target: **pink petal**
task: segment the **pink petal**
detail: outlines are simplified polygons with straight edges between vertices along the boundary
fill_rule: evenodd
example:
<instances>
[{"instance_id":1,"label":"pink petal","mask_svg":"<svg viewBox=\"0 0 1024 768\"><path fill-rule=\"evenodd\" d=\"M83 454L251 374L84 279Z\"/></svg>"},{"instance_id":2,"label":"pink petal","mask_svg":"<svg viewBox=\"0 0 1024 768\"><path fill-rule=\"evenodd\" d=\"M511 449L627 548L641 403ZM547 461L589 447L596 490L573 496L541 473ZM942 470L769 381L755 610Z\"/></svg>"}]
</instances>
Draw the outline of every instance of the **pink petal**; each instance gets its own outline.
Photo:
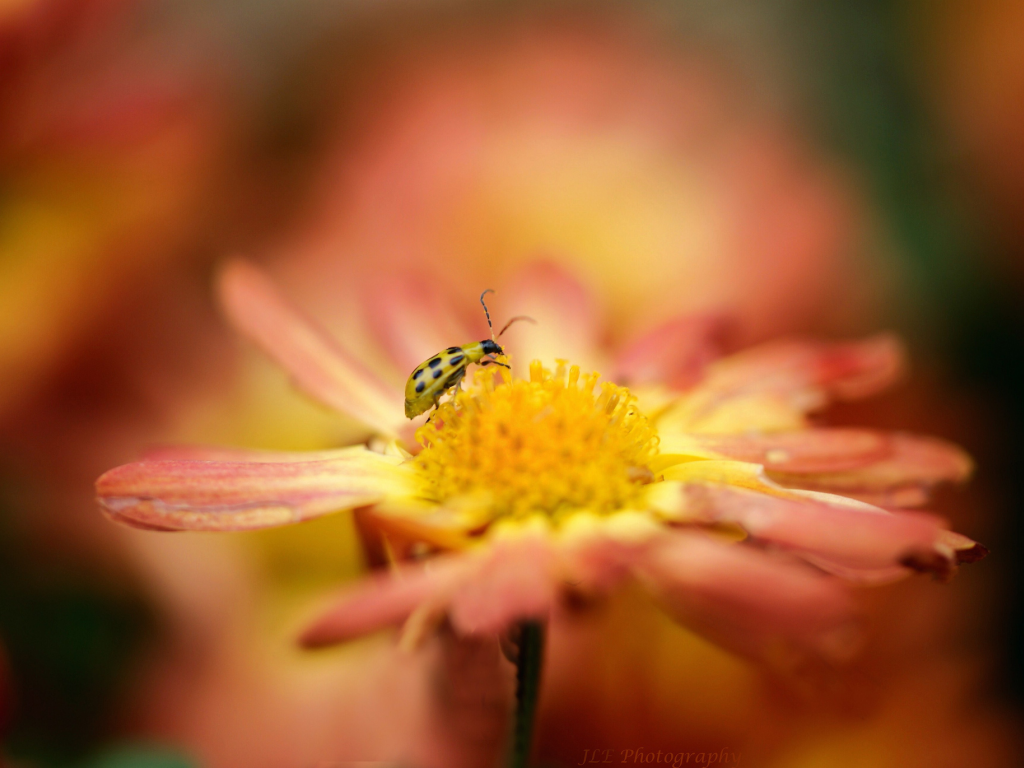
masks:
<instances>
[{"instance_id":1,"label":"pink petal","mask_svg":"<svg viewBox=\"0 0 1024 768\"><path fill-rule=\"evenodd\" d=\"M953 444L934 438L901 434L891 434L889 455L860 468L811 474L806 470L778 471L769 465L770 477L784 486L831 492L858 498L878 506L889 507L918 506L925 503L933 486L945 482L962 482L970 475L973 465L966 453Z\"/></svg>"},{"instance_id":2,"label":"pink petal","mask_svg":"<svg viewBox=\"0 0 1024 768\"><path fill-rule=\"evenodd\" d=\"M256 462L176 460L140 461L110 470L96 481L99 502L107 514L116 520L135 525L170 530L243 530L270 527L302 521L333 512L373 503L392 493L408 492L409 476L397 460L358 447L339 451L335 458L316 461Z\"/></svg>"},{"instance_id":3,"label":"pink petal","mask_svg":"<svg viewBox=\"0 0 1024 768\"><path fill-rule=\"evenodd\" d=\"M824 571L848 582L863 586L880 586L904 579L914 570L905 564L898 564L875 568L864 568L852 567L823 557L802 553L800 558Z\"/></svg>"},{"instance_id":4,"label":"pink petal","mask_svg":"<svg viewBox=\"0 0 1024 768\"><path fill-rule=\"evenodd\" d=\"M633 543L612 538L606 535L597 535L588 540L566 548L560 553L567 580L566 585L576 592L588 594L599 594L607 592L623 581L631 574L634 564L645 556L651 545L649 541Z\"/></svg>"},{"instance_id":5,"label":"pink petal","mask_svg":"<svg viewBox=\"0 0 1024 768\"><path fill-rule=\"evenodd\" d=\"M743 545L729 545L707 537L689 534L676 534L668 538L637 565L637 573L647 583L669 612L682 622L730 650L757 658L770 658L787 646L833 658L846 657L852 649L852 602L840 583L809 568Z\"/></svg>"},{"instance_id":6,"label":"pink petal","mask_svg":"<svg viewBox=\"0 0 1024 768\"><path fill-rule=\"evenodd\" d=\"M489 546L485 554L475 563L470 576L453 592L449 613L453 625L461 634L488 634L503 631L516 621L547 617L555 598L554 554L543 536L531 536L517 540L500 540Z\"/></svg>"},{"instance_id":7,"label":"pink petal","mask_svg":"<svg viewBox=\"0 0 1024 768\"><path fill-rule=\"evenodd\" d=\"M890 335L881 335L858 342L828 344L797 340L769 343L715 362L704 380L687 395L686 423L679 425L688 431L702 431L700 425L713 419L717 413L738 401L769 397L800 414L820 409L831 399L855 399L875 393L892 383L903 370L903 351L898 341Z\"/></svg>"},{"instance_id":8,"label":"pink petal","mask_svg":"<svg viewBox=\"0 0 1024 768\"><path fill-rule=\"evenodd\" d=\"M499 293L491 300L492 318L498 332L508 317L525 314L536 320L536 325L521 323L513 327L500 341L514 357L516 367L526 371L531 360L538 359L550 367L557 358L567 359L586 368L593 368L598 341L598 312L589 291L569 273L555 263L539 262L524 269L517 277L505 295Z\"/></svg>"},{"instance_id":9,"label":"pink petal","mask_svg":"<svg viewBox=\"0 0 1024 768\"><path fill-rule=\"evenodd\" d=\"M933 549L942 528L940 519L923 513L891 513L864 505L841 506L812 499L794 500L743 489L709 484L694 484L683 487L688 510L708 521L737 523L753 537L852 568L871 569L892 567L900 564L902 558L913 552Z\"/></svg>"},{"instance_id":10,"label":"pink petal","mask_svg":"<svg viewBox=\"0 0 1024 768\"><path fill-rule=\"evenodd\" d=\"M462 635L497 634L521 619L546 617L555 599L554 554L544 537L496 541L475 552L435 558L426 566L405 566L396 571L371 578L343 594L334 605L303 633L300 641L307 646L320 646L345 641L378 629L402 623L418 608L428 606L447 612L454 628Z\"/></svg>"},{"instance_id":11,"label":"pink petal","mask_svg":"<svg viewBox=\"0 0 1024 768\"><path fill-rule=\"evenodd\" d=\"M888 456L893 451L888 434L868 430L838 428L834 429L810 429L787 432L774 432L762 434L706 434L662 435L661 453L687 453L710 457L719 456L763 465L772 472L813 473L834 472L863 467Z\"/></svg>"},{"instance_id":12,"label":"pink petal","mask_svg":"<svg viewBox=\"0 0 1024 768\"><path fill-rule=\"evenodd\" d=\"M703 376L706 366L721 355L721 342L728 329L728 318L722 315L680 315L636 339L618 353L612 367L612 380L628 385L662 383L677 389L684 389L694 384Z\"/></svg>"},{"instance_id":13,"label":"pink petal","mask_svg":"<svg viewBox=\"0 0 1024 768\"><path fill-rule=\"evenodd\" d=\"M421 565L406 566L391 572L371 576L345 591L332 601L332 605L302 632L299 642L306 647L320 647L348 641L384 628L401 625L420 605L442 600L449 581L459 578L466 564L457 558L438 558L425 567Z\"/></svg>"},{"instance_id":14,"label":"pink petal","mask_svg":"<svg viewBox=\"0 0 1024 768\"><path fill-rule=\"evenodd\" d=\"M783 343L776 352L776 365L785 362L790 368L793 382L820 386L833 398L839 400L851 400L864 398L887 388L904 372L905 354L902 345L894 335L881 334L861 341L842 343L794 343L788 351Z\"/></svg>"},{"instance_id":15,"label":"pink petal","mask_svg":"<svg viewBox=\"0 0 1024 768\"><path fill-rule=\"evenodd\" d=\"M411 372L415 367L443 349L486 338L488 334L485 330L471 330L454 311L451 300L444 296L431 279L424 276L417 280L408 279L398 276L384 285L367 303L367 310L372 327L378 340L402 372ZM480 309L476 303L469 306L474 312ZM481 310L480 319L483 325L483 314Z\"/></svg>"},{"instance_id":16,"label":"pink petal","mask_svg":"<svg viewBox=\"0 0 1024 768\"><path fill-rule=\"evenodd\" d=\"M224 268L220 281L221 300L229 318L236 328L257 343L292 375L298 386L325 404L352 417L382 435L394 436L402 423L402 395L386 385L372 372L285 301L265 273L250 263L239 259L231 262Z\"/></svg>"},{"instance_id":17,"label":"pink petal","mask_svg":"<svg viewBox=\"0 0 1024 768\"><path fill-rule=\"evenodd\" d=\"M143 459L147 461L168 460L193 461L242 462L273 463L308 462L343 457L350 452L350 448L316 451L282 451L196 445L160 445L144 451Z\"/></svg>"}]
</instances>

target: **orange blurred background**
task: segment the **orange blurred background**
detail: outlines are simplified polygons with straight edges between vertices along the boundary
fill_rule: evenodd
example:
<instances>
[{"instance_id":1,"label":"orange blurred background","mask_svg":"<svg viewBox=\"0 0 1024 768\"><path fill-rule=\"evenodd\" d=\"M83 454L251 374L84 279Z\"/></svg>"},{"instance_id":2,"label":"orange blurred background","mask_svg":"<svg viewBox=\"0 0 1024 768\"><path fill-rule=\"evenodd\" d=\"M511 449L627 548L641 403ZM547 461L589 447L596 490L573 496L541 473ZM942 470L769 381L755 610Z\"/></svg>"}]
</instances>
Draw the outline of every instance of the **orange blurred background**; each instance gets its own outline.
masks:
<instances>
[{"instance_id":1,"label":"orange blurred background","mask_svg":"<svg viewBox=\"0 0 1024 768\"><path fill-rule=\"evenodd\" d=\"M293 299L360 354L383 359L367 333L377 296L428 291L473 313L481 285L502 289L521 266L542 257L572 269L608 309L606 335L622 339L680 311L724 311L734 317L734 347L788 332L851 336L891 327L908 339L914 371L898 391L831 415L834 421L927 431L961 442L979 461L975 482L940 499L938 510L994 553L946 586L918 579L865 593L872 640L857 665L824 678L782 679L751 667L672 624L630 592L554 634L538 728L538 757L551 765L577 765L587 750L728 750L754 766L1014 766L1024 683L1019 509L1024 499L1015 434L1024 432L1024 67L1024 9L1010 0L923 2L545 2L155 2L144 0L17 0L0 5L0 742L9 764L33 766L313 766L389 760L421 715L426 664L379 636L328 653L305 654L293 646L294 631L318 597L362 572L351 521L342 515L269 533L167 535L117 528L94 509L92 480L152 444L185 441L286 449L327 448L359 437L358 427L303 400L280 371L228 331L213 300L212 277L224 257L241 252L263 263Z\"/></svg>"}]
</instances>

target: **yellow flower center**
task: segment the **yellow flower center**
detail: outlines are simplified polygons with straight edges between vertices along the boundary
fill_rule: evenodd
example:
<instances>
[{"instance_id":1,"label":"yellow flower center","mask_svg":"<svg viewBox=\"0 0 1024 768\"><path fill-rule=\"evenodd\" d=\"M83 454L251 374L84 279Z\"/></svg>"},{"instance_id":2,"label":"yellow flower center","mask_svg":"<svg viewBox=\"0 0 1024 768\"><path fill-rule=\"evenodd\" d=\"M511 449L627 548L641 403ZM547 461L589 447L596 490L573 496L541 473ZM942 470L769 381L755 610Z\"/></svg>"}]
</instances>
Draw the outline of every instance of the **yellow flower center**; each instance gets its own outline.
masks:
<instances>
[{"instance_id":1,"label":"yellow flower center","mask_svg":"<svg viewBox=\"0 0 1024 768\"><path fill-rule=\"evenodd\" d=\"M603 514L628 507L653 476L647 464L658 453L658 434L636 407L635 398L626 388L607 383L598 384L599 374L580 375L578 365L567 368L562 360L553 374L536 361L531 364L529 381L515 380L503 369L501 382L496 384L493 368L477 371L473 388L440 405L430 421L415 433L423 449L414 462L424 478L428 495L437 502L467 503L486 512L484 518L521 517L541 511L557 518L580 509Z\"/></svg>"}]
</instances>

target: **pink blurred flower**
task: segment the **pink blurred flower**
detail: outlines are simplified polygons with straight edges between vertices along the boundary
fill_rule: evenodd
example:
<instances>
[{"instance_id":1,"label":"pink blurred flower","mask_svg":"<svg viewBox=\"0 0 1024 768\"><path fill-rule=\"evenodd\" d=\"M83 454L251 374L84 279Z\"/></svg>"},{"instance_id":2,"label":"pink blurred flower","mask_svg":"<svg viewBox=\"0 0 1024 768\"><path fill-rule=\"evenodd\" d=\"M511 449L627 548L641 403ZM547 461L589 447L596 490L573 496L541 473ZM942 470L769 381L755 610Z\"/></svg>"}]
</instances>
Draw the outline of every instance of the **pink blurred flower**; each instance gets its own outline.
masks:
<instances>
[{"instance_id":1,"label":"pink blurred flower","mask_svg":"<svg viewBox=\"0 0 1024 768\"><path fill-rule=\"evenodd\" d=\"M222 296L231 321L288 369L298 385L318 399L360 421L376 436L366 445L312 453L259 452L229 449L167 449L104 474L96 483L100 505L113 520L155 530L247 530L300 522L344 509L355 509L371 562L389 555L403 563L350 589L302 637L307 646L325 645L401 623L413 641L446 618L458 634L493 636L519 620L554 616L575 598L605 593L629 578L644 584L674 617L726 647L749 656L778 661L795 651L839 659L851 652L853 604L837 575L857 583L880 583L923 569L947 577L957 565L984 555L982 546L945 528L940 518L903 507L919 505L937 482L964 480L971 464L959 448L930 438L865 430L813 428L807 416L833 400L862 398L886 386L901 372L901 348L887 335L852 343L777 342L714 360L717 322L682 318L615 351L593 345L595 313L586 292L569 275L544 264L527 271L515 290L514 306L546 320L512 348L611 360L620 382L636 371L635 393L560 362L553 373L532 362L528 379L477 374L475 385L440 406L433 421L417 430L418 447L402 414L402 393L288 306L261 271L236 261L222 275ZM423 313L416 332L424 344L450 321L435 313ZM680 379L697 382L681 390L659 384Z\"/></svg>"},{"instance_id":2,"label":"pink blurred flower","mask_svg":"<svg viewBox=\"0 0 1024 768\"><path fill-rule=\"evenodd\" d=\"M471 296L478 286L499 283L540 255L560 260L603 296L611 333L618 338L679 312L698 313L726 309L736 322L738 336L748 343L821 322L840 323L862 312L875 284L858 253L867 227L855 190L837 166L819 154L787 117L769 109L749 87L700 46L680 46L641 14L623 8L620 13L576 11L565 15L471 21L394 39L385 33L360 67L354 98L345 102L333 153L327 157L301 232L279 249L290 286L330 325L341 310L338 297L410 273Z\"/></svg>"},{"instance_id":3,"label":"pink blurred flower","mask_svg":"<svg viewBox=\"0 0 1024 768\"><path fill-rule=\"evenodd\" d=\"M191 41L187 45L166 33L144 32L130 23L140 4L135 0L30 0L6 5L0 12L0 166L5 180L5 202L0 229L0 249L9 256L0 265L0 366L6 372L0 384L0 420L19 418L26 402L38 397L86 347L111 333L104 323L153 283L179 280L201 257L181 255L194 250L209 225L211 184L221 169L231 114L223 62Z\"/></svg>"}]
</instances>

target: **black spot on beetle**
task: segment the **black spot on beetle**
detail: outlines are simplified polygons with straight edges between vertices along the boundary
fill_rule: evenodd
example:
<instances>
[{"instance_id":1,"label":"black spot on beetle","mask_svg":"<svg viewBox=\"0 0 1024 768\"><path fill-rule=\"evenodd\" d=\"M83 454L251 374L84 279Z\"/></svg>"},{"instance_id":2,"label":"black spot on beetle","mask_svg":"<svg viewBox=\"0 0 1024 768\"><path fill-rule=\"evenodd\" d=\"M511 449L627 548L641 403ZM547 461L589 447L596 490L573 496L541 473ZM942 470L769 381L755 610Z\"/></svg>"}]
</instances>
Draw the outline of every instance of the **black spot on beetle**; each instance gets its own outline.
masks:
<instances>
[{"instance_id":1,"label":"black spot on beetle","mask_svg":"<svg viewBox=\"0 0 1024 768\"><path fill-rule=\"evenodd\" d=\"M422 368L418 368L413 374L413 378L418 379L421 377L424 371Z\"/></svg>"},{"instance_id":2,"label":"black spot on beetle","mask_svg":"<svg viewBox=\"0 0 1024 768\"><path fill-rule=\"evenodd\" d=\"M443 372L442 371L438 369L439 370L434 370L433 375L433 379L437 379L441 377Z\"/></svg>"},{"instance_id":3,"label":"black spot on beetle","mask_svg":"<svg viewBox=\"0 0 1024 768\"><path fill-rule=\"evenodd\" d=\"M428 363L431 368L436 368L440 365L442 361L439 357L436 357L432 359Z\"/></svg>"},{"instance_id":4,"label":"black spot on beetle","mask_svg":"<svg viewBox=\"0 0 1024 768\"><path fill-rule=\"evenodd\" d=\"M456 354L460 352L461 351L459 347L451 347L447 348L446 352L450 354Z\"/></svg>"},{"instance_id":5,"label":"black spot on beetle","mask_svg":"<svg viewBox=\"0 0 1024 768\"><path fill-rule=\"evenodd\" d=\"M464 355L459 354L449 359L449 363L452 365L458 365L464 359Z\"/></svg>"},{"instance_id":6,"label":"black spot on beetle","mask_svg":"<svg viewBox=\"0 0 1024 768\"><path fill-rule=\"evenodd\" d=\"M421 381L416 384L415 389L417 393L422 393L425 387L425 382Z\"/></svg>"}]
</instances>

